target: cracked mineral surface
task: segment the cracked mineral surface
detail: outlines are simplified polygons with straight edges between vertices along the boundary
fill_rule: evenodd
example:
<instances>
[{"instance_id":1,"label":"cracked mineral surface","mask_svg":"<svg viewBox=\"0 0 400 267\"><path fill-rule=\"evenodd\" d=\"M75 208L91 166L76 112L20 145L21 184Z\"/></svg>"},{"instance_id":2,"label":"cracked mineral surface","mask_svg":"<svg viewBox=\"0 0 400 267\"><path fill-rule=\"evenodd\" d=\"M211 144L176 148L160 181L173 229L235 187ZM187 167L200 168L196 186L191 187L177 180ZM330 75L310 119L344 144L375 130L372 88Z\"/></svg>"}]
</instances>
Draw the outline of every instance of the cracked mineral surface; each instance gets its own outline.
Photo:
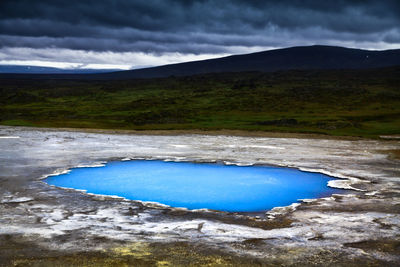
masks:
<instances>
[{"instance_id":1,"label":"cracked mineral surface","mask_svg":"<svg viewBox=\"0 0 400 267\"><path fill-rule=\"evenodd\" d=\"M388 156L390 151L400 151L400 140L354 140L299 138L245 137L221 135L149 135L94 133L64 130L0 126L0 266L64 266L75 265L98 266L158 265L293 265L350 266L354 265L391 266L400 264L400 166L398 158ZM346 194L317 199L306 199L286 207L277 207L265 213L230 213L207 210L190 210L128 200L122 198L88 194L77 190L56 188L45 183L42 179L47 176L62 173L73 167L97 166L109 160L150 159L201 162L221 162L226 164L249 165L255 164L285 166L328 174L342 179L329 182L329 186L347 189Z\"/></svg>"}]
</instances>

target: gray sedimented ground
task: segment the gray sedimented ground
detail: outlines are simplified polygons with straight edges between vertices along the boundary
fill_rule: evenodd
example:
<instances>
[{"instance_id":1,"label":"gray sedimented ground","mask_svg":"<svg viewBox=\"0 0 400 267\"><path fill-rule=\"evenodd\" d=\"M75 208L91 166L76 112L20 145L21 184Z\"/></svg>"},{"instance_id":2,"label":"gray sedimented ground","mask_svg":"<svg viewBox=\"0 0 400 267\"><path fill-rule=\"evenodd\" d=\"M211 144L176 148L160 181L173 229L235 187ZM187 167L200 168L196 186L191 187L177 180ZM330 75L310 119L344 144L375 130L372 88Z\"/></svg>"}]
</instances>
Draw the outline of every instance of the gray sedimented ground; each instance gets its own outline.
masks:
<instances>
[{"instance_id":1,"label":"gray sedimented ground","mask_svg":"<svg viewBox=\"0 0 400 267\"><path fill-rule=\"evenodd\" d=\"M58 130L0 126L0 265L33 265L39 262L49 266L63 266L56 259L66 263L105 265L109 264L166 265L214 264L219 265L305 265L389 265L400 264L400 167L399 160L388 156L388 151L399 151L400 145L399 140L351 140L189 135L162 136L158 135L106 134ZM328 198L304 200L299 204L274 209L264 214L227 213L203 210L191 211L153 204L130 201L124 199L92 195L77 191L55 188L40 180L48 175L60 173L77 166L94 166L110 160L153 159L202 162L217 162L242 165L260 164L286 166L328 174L342 179L331 182L330 186L349 189L345 195L334 195Z\"/></svg>"}]
</instances>

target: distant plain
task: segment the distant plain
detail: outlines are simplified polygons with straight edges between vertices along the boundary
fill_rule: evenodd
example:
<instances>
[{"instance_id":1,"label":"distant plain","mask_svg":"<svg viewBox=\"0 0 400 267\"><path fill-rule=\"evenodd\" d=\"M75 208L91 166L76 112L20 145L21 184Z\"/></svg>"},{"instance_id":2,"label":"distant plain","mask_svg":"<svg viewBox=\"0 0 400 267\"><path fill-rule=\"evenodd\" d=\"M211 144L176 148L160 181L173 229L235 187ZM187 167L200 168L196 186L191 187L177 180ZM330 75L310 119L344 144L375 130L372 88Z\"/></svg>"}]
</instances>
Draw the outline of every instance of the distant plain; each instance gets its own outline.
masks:
<instances>
[{"instance_id":1,"label":"distant plain","mask_svg":"<svg viewBox=\"0 0 400 267\"><path fill-rule=\"evenodd\" d=\"M376 138L382 135L391 135L400 133L400 67L361 70L314 70L282 71L266 73L258 72L248 72L203 74L181 77L172 76L165 78L140 79L102 80L57 79L12 75L1 76L0 95L0 124L19 126L59 127L108 129L143 130L235 130L324 134L338 136L353 136Z\"/></svg>"}]
</instances>

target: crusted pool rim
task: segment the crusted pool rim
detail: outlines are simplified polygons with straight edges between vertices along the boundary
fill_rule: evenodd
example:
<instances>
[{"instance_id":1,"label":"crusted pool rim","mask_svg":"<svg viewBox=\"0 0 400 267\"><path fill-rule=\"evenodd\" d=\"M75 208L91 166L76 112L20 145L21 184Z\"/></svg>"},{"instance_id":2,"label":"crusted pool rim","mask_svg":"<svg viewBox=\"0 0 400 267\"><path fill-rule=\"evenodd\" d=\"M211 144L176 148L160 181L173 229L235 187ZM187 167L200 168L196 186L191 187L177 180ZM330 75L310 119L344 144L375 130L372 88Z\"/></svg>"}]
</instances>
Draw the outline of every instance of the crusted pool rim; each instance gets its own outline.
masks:
<instances>
[{"instance_id":1,"label":"crusted pool rim","mask_svg":"<svg viewBox=\"0 0 400 267\"><path fill-rule=\"evenodd\" d=\"M179 247L200 244L217 253L239 257L256 259L261 262L287 264L291 262L312 263L319 252L335 263L357 262L372 263L399 263L399 257L396 248L399 237L399 162L395 159L387 157L384 151L400 149L399 141L310 139L197 135L159 136L73 132L54 129L35 129L12 127L0 127L0 136L16 136L20 138L2 138L0 155L2 161L0 178L1 188L0 221L1 237L8 236L10 245L14 240L39 247L47 252L54 251L63 255L85 251L97 251L136 242L143 242L147 244L180 243ZM225 161L246 164L250 163L294 167L307 171L322 169L336 177L353 177L351 186L362 191L347 195L334 195L329 198L306 200L298 207L286 207L267 218L248 217L238 214L216 214L212 212L190 212L179 209L146 207L127 201L99 196L91 196L72 190L61 190L47 186L36 179L54 171L73 167L82 164L126 158L136 158L144 155L156 159L176 159L186 158L192 161ZM3 250L1 257L9 259L16 255L10 254L5 255Z\"/></svg>"}]
</instances>

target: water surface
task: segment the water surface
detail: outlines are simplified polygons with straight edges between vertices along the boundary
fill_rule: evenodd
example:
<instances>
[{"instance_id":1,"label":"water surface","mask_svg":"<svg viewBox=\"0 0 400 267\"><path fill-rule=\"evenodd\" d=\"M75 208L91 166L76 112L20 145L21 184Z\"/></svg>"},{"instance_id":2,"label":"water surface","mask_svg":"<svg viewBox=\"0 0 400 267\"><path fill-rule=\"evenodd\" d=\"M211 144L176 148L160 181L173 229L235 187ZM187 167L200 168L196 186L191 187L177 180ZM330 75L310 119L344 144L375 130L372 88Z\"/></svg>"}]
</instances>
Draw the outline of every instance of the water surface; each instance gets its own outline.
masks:
<instances>
[{"instance_id":1,"label":"water surface","mask_svg":"<svg viewBox=\"0 0 400 267\"><path fill-rule=\"evenodd\" d=\"M172 162L137 160L133 161L111 162L102 167L86 168L73 168L70 173L50 177L46 179L47 183L57 186L85 190L89 193L120 196L131 200L152 201L175 207L185 207L189 209L195 209L206 208L216 210L235 212L250 212L265 211L277 206L286 206L305 198L316 198L328 196L334 193L342 193L343 190L331 188L327 186L328 181L334 178L318 173L305 172L289 168L261 166L252 166L244 167L240 166L204 163Z\"/></svg>"}]
</instances>

